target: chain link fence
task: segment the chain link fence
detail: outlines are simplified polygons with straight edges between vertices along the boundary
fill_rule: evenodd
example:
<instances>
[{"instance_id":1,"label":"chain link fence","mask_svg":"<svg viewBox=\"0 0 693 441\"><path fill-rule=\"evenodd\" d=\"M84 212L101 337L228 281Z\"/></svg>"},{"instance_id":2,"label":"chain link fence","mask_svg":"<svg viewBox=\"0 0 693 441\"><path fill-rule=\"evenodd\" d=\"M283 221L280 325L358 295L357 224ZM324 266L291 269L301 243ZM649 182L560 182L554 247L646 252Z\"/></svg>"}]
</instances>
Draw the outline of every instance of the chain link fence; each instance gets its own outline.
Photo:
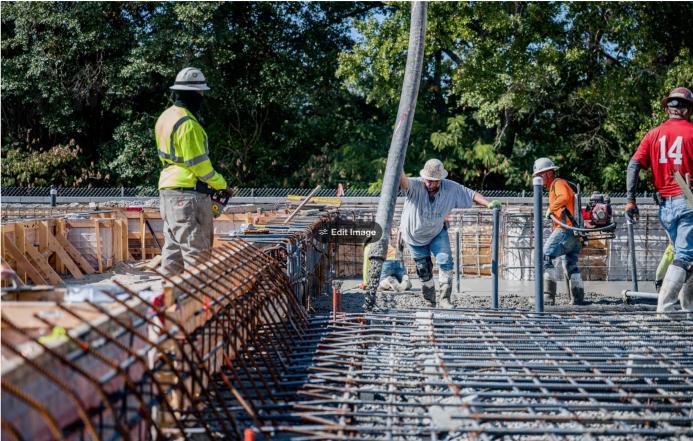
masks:
<instances>
[{"instance_id":1,"label":"chain link fence","mask_svg":"<svg viewBox=\"0 0 693 441\"><path fill-rule=\"evenodd\" d=\"M91 187L87 188L57 187L57 197L62 198L121 198L158 197L158 189L154 187L139 186L141 187ZM238 188L236 197L286 197L290 195L306 196L313 190L310 188ZM25 198L30 197L49 197L51 187L1 187L0 192L1 197ZM498 190L479 190L481 194L488 198L519 198L532 196L532 191ZM343 197L380 197L380 191L372 191L368 189L358 188L354 189L350 188L344 190ZM325 188L317 192L316 197L337 197L338 188ZM626 193L610 193L611 198L624 198ZM652 194L642 193L637 197L648 197ZM400 191L400 196L404 195Z\"/></svg>"}]
</instances>

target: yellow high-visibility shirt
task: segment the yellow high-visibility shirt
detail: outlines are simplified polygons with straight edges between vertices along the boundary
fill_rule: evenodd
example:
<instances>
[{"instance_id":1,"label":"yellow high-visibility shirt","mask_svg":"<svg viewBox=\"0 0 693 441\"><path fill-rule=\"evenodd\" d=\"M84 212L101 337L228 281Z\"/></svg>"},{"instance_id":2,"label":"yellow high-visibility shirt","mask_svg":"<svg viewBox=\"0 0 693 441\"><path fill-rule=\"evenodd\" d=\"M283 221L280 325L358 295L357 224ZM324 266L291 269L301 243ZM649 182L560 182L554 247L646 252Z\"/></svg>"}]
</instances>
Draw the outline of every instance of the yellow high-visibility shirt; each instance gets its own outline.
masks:
<instances>
[{"instance_id":1,"label":"yellow high-visibility shirt","mask_svg":"<svg viewBox=\"0 0 693 441\"><path fill-rule=\"evenodd\" d=\"M155 126L155 136L159 156L165 168L161 172L159 182L159 189L174 188L195 188L198 179L216 190L227 189L227 184L224 178L213 169L209 156L208 138L205 131L190 111L186 108L173 105L161 114Z\"/></svg>"}]
</instances>

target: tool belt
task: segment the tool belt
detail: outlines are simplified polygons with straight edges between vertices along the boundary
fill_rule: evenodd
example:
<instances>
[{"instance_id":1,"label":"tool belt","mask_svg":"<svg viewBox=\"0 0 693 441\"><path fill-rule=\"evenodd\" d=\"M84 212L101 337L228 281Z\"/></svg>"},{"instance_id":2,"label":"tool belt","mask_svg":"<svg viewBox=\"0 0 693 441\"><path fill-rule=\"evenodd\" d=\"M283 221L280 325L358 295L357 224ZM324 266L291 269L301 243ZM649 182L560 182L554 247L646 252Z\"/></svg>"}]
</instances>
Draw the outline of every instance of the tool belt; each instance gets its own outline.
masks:
<instances>
[{"instance_id":1,"label":"tool belt","mask_svg":"<svg viewBox=\"0 0 693 441\"><path fill-rule=\"evenodd\" d=\"M195 187L178 187L166 188L163 190L193 191L208 195L214 194L215 190L210 187L205 183L199 180L197 180Z\"/></svg>"},{"instance_id":2,"label":"tool belt","mask_svg":"<svg viewBox=\"0 0 693 441\"><path fill-rule=\"evenodd\" d=\"M196 182L195 191L199 192L204 194L211 195L215 193L215 190L210 187L210 186L198 179Z\"/></svg>"},{"instance_id":3,"label":"tool belt","mask_svg":"<svg viewBox=\"0 0 693 441\"><path fill-rule=\"evenodd\" d=\"M681 194L676 196L666 197L662 196L660 192L654 192L653 195L653 199L656 205L661 206L665 203L667 199L674 200L681 199L685 199L685 195Z\"/></svg>"}]
</instances>

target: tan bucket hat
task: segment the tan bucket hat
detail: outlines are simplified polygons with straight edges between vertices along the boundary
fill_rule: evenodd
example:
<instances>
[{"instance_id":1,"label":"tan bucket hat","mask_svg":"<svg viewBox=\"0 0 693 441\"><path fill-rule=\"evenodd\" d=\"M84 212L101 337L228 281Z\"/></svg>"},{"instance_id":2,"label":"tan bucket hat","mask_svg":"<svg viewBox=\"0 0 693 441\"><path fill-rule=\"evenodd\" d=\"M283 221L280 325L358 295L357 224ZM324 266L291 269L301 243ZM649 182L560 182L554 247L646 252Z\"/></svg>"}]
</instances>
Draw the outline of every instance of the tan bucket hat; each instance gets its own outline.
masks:
<instances>
[{"instance_id":1,"label":"tan bucket hat","mask_svg":"<svg viewBox=\"0 0 693 441\"><path fill-rule=\"evenodd\" d=\"M442 180L447 177L448 173L445 169L443 164L440 160L436 159L430 159L425 163L424 167L420 172L420 177L429 180Z\"/></svg>"}]
</instances>

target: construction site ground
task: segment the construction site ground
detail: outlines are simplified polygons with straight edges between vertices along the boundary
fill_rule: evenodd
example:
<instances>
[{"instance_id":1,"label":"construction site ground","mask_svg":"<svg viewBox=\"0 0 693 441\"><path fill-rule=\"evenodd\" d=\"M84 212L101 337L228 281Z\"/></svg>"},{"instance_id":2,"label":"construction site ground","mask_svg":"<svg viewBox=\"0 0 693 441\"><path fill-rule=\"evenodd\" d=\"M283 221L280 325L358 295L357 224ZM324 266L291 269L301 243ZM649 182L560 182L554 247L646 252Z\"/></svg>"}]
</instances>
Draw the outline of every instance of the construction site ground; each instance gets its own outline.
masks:
<instances>
[{"instance_id":1,"label":"construction site ground","mask_svg":"<svg viewBox=\"0 0 693 441\"><path fill-rule=\"evenodd\" d=\"M623 304L622 291L632 287L631 282L625 281L586 281L585 286L585 304L580 306L571 305L565 284L559 282L556 305L545 305L546 310L565 310L569 307L578 310L584 309L621 308L625 311L654 307L654 302L644 300L628 305ZM69 278L65 280L67 287L80 287L89 286L98 290L99 286L111 285L117 281L136 291L149 290L156 291L162 289L161 277L148 269L148 263L135 264L121 263L105 273L88 275L79 280ZM461 279L461 287L459 293L455 287L452 294L452 302L455 308L491 308L491 278L467 277ZM534 281L513 281L499 280L499 308L504 309L535 310ZM421 282L413 276L411 289L403 292L377 291L376 309L425 309L429 307L421 295ZM337 284L341 284L341 311L349 313L364 312L362 307L366 290L358 288L362 280L357 278L338 279ZM311 301L312 312L317 315L328 314L333 311L333 293L316 293ZM649 281L639 283L640 289L647 292L654 292L654 283Z\"/></svg>"},{"instance_id":2,"label":"construction site ground","mask_svg":"<svg viewBox=\"0 0 693 441\"><path fill-rule=\"evenodd\" d=\"M654 306L653 302L642 301L629 305L624 305L621 293L625 289L631 289L630 282L610 281L612 282L586 282L585 305L579 306L570 305L566 287L559 283L556 306L545 305L546 310L565 310L569 307L575 310L609 308L622 308L629 311ZM491 278L462 278L460 293L453 290L452 301L455 308L491 308ZM534 281L506 281L500 280L499 285L499 307L505 309L534 310ZM412 279L412 288L404 292L379 291L377 295L376 308L383 309L407 309L429 308L421 295L421 285L419 279ZM360 279L344 279L342 287L341 305L343 312L363 312L362 306L366 291L359 289ZM330 313L332 309L332 295L322 294L314 299L313 307L316 314ZM644 291L654 292L653 282L642 282L638 287Z\"/></svg>"},{"instance_id":3,"label":"construction site ground","mask_svg":"<svg viewBox=\"0 0 693 441\"><path fill-rule=\"evenodd\" d=\"M624 304L622 292L633 287L631 281L585 281L585 304L579 306L571 305L565 282L559 281L555 305L544 304L546 311L576 309L623 308L624 312L656 306L655 301L632 299L629 305ZM161 277L148 268L147 262L131 263L121 262L106 272L88 275L79 280L69 277L64 278L65 287L93 287L96 291L101 286L113 285L114 280L136 291L158 291L162 289ZM451 299L455 308L490 308L492 303L491 294L491 279L487 277L466 277L461 279L460 292L454 287ZM499 280L499 308L506 309L535 310L534 281ZM420 309L429 308L421 293L421 283L415 276L411 278L412 286L405 292L377 291L376 309ZM341 285L341 312L356 313L364 312L362 307L367 290L359 288L362 279L353 277L338 280L336 284ZM311 301L311 312L318 315L333 313L333 297L331 292L315 293ZM639 281L639 290L647 292L655 292L654 282L650 281Z\"/></svg>"}]
</instances>

